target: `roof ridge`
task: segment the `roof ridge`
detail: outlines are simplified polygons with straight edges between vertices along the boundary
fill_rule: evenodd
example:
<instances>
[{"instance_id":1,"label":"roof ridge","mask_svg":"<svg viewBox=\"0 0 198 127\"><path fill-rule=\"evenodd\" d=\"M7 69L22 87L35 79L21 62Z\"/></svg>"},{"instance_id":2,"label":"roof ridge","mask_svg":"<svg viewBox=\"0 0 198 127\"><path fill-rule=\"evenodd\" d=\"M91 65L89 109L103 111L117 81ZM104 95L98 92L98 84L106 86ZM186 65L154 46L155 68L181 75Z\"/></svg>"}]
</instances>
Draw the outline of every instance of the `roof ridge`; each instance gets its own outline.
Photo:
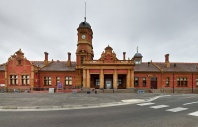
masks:
<instances>
[{"instance_id":1,"label":"roof ridge","mask_svg":"<svg viewBox=\"0 0 198 127\"><path fill-rule=\"evenodd\" d=\"M29 61L32 62L45 62L43 61Z\"/></svg>"}]
</instances>

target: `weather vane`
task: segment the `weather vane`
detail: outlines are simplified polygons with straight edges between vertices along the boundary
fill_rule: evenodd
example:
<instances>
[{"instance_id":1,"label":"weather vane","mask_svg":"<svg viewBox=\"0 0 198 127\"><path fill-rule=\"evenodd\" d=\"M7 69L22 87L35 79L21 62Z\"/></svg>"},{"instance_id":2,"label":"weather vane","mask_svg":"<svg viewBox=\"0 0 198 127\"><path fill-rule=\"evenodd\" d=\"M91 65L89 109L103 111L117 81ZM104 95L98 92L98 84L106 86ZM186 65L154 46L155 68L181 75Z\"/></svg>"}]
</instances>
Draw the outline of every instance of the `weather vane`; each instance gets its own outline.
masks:
<instances>
[{"instance_id":1,"label":"weather vane","mask_svg":"<svg viewBox=\"0 0 198 127\"><path fill-rule=\"evenodd\" d=\"M85 17L84 18L86 23L86 1L85 3Z\"/></svg>"}]
</instances>

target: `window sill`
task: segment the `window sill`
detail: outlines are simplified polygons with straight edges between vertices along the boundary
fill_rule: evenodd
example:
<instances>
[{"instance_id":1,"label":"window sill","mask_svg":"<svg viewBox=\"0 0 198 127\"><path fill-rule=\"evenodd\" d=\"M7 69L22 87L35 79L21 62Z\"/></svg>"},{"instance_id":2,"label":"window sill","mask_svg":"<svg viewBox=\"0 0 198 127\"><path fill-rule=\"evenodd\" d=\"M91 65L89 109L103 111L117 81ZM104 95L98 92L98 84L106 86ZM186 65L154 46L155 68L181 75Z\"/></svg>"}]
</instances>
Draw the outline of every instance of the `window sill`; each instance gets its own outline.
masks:
<instances>
[{"instance_id":1,"label":"window sill","mask_svg":"<svg viewBox=\"0 0 198 127\"><path fill-rule=\"evenodd\" d=\"M187 86L175 86L178 87L189 87Z\"/></svg>"}]
</instances>

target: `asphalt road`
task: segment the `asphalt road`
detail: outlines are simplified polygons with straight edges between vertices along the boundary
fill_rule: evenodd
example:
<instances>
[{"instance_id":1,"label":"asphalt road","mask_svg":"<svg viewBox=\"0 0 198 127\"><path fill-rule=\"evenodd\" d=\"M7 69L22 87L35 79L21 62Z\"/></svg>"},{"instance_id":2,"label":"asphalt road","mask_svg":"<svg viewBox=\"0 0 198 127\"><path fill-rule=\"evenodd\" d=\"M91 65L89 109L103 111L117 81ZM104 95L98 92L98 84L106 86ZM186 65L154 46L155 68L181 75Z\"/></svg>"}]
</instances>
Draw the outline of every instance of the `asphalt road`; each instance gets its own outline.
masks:
<instances>
[{"instance_id":1,"label":"asphalt road","mask_svg":"<svg viewBox=\"0 0 198 127\"><path fill-rule=\"evenodd\" d=\"M103 127L101 126L110 127L198 127L198 116L189 115L189 113L194 113L198 111L198 100L197 95L173 95L160 98L151 102L146 102L138 104L133 104L121 106L117 106L101 108L81 109L74 110L52 111L16 112L0 112L0 127Z\"/></svg>"}]
</instances>

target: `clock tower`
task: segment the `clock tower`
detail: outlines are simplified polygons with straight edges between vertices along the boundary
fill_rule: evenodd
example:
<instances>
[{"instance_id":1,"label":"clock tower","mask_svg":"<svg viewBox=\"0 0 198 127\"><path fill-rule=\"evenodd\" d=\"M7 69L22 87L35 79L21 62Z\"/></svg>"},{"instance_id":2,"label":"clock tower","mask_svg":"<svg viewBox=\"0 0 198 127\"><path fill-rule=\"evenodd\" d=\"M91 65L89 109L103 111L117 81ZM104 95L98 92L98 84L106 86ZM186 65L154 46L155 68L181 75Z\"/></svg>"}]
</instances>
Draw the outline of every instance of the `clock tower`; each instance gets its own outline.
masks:
<instances>
[{"instance_id":1,"label":"clock tower","mask_svg":"<svg viewBox=\"0 0 198 127\"><path fill-rule=\"evenodd\" d=\"M80 23L78 29L77 28L78 34L77 32L78 38L77 44L76 57L76 65L78 69L82 68L83 62L85 60L93 60L94 55L93 50L92 42L93 34L90 24L87 21L86 23L86 18L85 16L85 21Z\"/></svg>"}]
</instances>

